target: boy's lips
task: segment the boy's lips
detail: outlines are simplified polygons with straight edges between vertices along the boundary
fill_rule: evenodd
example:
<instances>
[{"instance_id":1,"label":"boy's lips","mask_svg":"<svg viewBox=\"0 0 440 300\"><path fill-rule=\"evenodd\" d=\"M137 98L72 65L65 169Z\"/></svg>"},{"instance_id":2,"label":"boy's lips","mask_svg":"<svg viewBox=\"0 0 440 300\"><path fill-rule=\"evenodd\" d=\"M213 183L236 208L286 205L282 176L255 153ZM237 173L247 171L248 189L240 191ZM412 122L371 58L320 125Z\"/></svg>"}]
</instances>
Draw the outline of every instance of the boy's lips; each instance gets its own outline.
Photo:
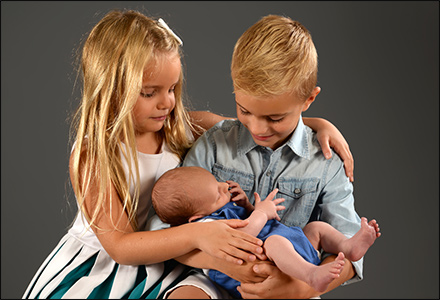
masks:
<instances>
[{"instance_id":1,"label":"boy's lips","mask_svg":"<svg viewBox=\"0 0 440 300\"><path fill-rule=\"evenodd\" d=\"M271 138L274 135L265 135L267 136L256 135L252 134L253 137L257 140L261 141L265 141Z\"/></svg>"}]
</instances>

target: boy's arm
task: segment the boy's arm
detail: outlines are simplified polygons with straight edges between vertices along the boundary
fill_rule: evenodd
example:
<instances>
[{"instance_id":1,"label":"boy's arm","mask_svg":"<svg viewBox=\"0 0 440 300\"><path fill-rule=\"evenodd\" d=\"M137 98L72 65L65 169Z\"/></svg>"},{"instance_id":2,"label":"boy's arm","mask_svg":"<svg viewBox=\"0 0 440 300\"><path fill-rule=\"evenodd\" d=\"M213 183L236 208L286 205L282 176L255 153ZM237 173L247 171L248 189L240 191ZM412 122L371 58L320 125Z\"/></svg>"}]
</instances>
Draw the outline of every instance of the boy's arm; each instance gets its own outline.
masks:
<instances>
[{"instance_id":1,"label":"boy's arm","mask_svg":"<svg viewBox=\"0 0 440 300\"><path fill-rule=\"evenodd\" d=\"M316 291L306 283L298 279L289 276L283 273L271 262L267 260L263 261L247 262L241 265L232 264L216 258L198 250L194 250L186 255L176 258L180 263L197 268L217 270L240 282L239 290L244 299L306 299L319 296L328 292L339 286L346 281L353 277L355 273L350 261L345 258L345 265L339 277L332 282L324 293ZM333 255L326 258L321 264L333 262L336 256Z\"/></svg>"},{"instance_id":2,"label":"boy's arm","mask_svg":"<svg viewBox=\"0 0 440 300\"><path fill-rule=\"evenodd\" d=\"M248 283L242 282L238 289L244 299L307 299L319 296L332 290L339 286L346 281L353 277L355 273L350 261L345 258L345 264L340 276L331 283L325 292L318 292L301 280L291 277L282 272L275 266L267 264L261 264L255 265L252 269L255 277L259 276L266 277L266 279L261 282L253 283ZM333 255L326 258L321 264L326 264L335 260L336 256ZM237 266L236 268L241 268L241 266Z\"/></svg>"}]
</instances>

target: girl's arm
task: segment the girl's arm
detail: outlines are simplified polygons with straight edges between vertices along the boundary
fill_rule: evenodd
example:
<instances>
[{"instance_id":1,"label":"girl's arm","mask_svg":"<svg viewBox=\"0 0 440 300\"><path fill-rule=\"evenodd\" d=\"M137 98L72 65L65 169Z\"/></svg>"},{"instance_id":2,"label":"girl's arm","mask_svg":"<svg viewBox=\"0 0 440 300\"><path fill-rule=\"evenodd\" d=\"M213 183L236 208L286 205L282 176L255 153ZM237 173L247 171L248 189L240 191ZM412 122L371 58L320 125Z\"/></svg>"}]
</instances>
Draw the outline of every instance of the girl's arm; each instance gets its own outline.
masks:
<instances>
[{"instance_id":1,"label":"girl's arm","mask_svg":"<svg viewBox=\"0 0 440 300\"><path fill-rule=\"evenodd\" d=\"M199 249L211 255L233 263L241 264L245 260L255 260L256 256L249 253L262 253L261 240L234 229L246 225L248 221L234 220L223 220L204 223L191 223L162 230L135 232L131 226L126 213L125 213L115 188L110 186L111 200L108 198L96 220L97 227L92 228L106 252L119 264L132 265L146 265L165 261L188 253L194 250ZM85 208L90 213L92 208L95 204L98 178L93 178L85 198ZM70 164L73 162L72 154Z\"/></svg>"},{"instance_id":2,"label":"girl's arm","mask_svg":"<svg viewBox=\"0 0 440 300\"><path fill-rule=\"evenodd\" d=\"M231 119L233 118L224 117L213 113L208 111L189 111L190 121L198 127L200 127L204 130L202 132L198 131L194 132L192 132L196 140L204 131L205 131L209 129L217 123L223 120L227 119Z\"/></svg>"},{"instance_id":3,"label":"girl's arm","mask_svg":"<svg viewBox=\"0 0 440 300\"><path fill-rule=\"evenodd\" d=\"M354 179L353 171L354 169L354 160L349 148L349 146L342 134L332 123L322 118L315 118L303 117L303 122L317 133L318 142L320 143L324 156L328 159L332 157L330 147L336 151L344 162L345 172L352 183ZM207 130L219 122L226 119L234 119L236 118L225 117L206 111L189 111L191 122L197 126L200 126L203 130ZM204 132L193 132L195 139L196 139Z\"/></svg>"},{"instance_id":4,"label":"girl's arm","mask_svg":"<svg viewBox=\"0 0 440 300\"><path fill-rule=\"evenodd\" d=\"M336 151L344 162L345 172L352 183L354 180L353 169L354 171L354 160L349 148L349 146L342 134L332 123L322 118L311 118L303 117L304 124L308 126L314 130L317 134L318 141L321 146L324 155L328 160L332 156L330 148L331 147Z\"/></svg>"}]
</instances>

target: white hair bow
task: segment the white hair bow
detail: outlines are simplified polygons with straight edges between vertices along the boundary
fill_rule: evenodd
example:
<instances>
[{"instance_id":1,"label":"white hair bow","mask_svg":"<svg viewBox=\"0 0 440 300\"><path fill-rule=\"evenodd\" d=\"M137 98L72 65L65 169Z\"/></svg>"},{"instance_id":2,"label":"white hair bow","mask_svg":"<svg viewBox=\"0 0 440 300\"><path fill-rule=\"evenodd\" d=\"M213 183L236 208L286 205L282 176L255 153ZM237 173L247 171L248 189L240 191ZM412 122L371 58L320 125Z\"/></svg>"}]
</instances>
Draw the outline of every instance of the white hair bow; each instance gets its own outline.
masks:
<instances>
[{"instance_id":1,"label":"white hair bow","mask_svg":"<svg viewBox=\"0 0 440 300\"><path fill-rule=\"evenodd\" d=\"M173 36L178 40L180 46L184 45L183 44L183 41L175 34L165 22L161 17L158 21L158 24L165 29Z\"/></svg>"}]
</instances>

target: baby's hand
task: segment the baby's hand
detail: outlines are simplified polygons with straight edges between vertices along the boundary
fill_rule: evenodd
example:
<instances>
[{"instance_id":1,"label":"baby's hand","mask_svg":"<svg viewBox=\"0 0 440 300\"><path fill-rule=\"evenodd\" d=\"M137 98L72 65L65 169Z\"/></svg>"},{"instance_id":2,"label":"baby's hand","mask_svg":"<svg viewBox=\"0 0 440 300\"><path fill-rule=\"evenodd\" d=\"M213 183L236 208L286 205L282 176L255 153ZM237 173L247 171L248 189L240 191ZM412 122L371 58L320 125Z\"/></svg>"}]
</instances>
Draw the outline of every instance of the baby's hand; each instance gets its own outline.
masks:
<instances>
[{"instance_id":1,"label":"baby's hand","mask_svg":"<svg viewBox=\"0 0 440 300\"><path fill-rule=\"evenodd\" d=\"M283 206L279 206L278 204L285 201L285 200L286 199L282 198L273 199L278 191L278 189L274 189L267 197L264 201L261 201L261 199L258 193L254 192L255 200L255 210L257 210L261 211L267 215L267 220L274 219L280 221L280 218L277 212L286 208Z\"/></svg>"},{"instance_id":2,"label":"baby's hand","mask_svg":"<svg viewBox=\"0 0 440 300\"><path fill-rule=\"evenodd\" d=\"M231 201L235 202L238 205L244 208L249 211L252 211L254 208L252 204L250 202L246 194L241 188L239 184L233 181L229 180L225 182L228 183L229 187L229 191L231 194Z\"/></svg>"}]
</instances>

